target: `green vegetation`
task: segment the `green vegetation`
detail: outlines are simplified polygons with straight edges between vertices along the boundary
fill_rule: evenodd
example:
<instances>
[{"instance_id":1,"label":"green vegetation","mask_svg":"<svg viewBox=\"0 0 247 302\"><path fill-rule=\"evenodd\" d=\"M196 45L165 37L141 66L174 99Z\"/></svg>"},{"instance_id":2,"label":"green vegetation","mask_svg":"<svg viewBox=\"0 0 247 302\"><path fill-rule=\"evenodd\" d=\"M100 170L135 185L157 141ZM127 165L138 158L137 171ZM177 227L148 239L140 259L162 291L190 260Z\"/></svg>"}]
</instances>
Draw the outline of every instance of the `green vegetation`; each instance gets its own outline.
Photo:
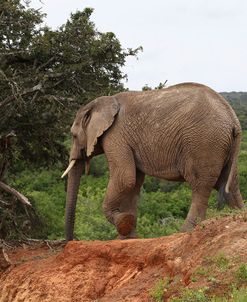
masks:
<instances>
[{"instance_id":1,"label":"green vegetation","mask_svg":"<svg viewBox=\"0 0 247 302\"><path fill-rule=\"evenodd\" d=\"M206 276L208 273L208 269L207 269L203 267L199 267L194 271L193 276L199 276L197 275L202 276Z\"/></svg>"},{"instance_id":2,"label":"green vegetation","mask_svg":"<svg viewBox=\"0 0 247 302\"><path fill-rule=\"evenodd\" d=\"M150 296L153 300L155 302L160 302L164 301L163 297L167 287L169 286L169 282L170 282L169 278L164 278L166 279L160 279L155 283L153 287L150 291Z\"/></svg>"},{"instance_id":3,"label":"green vegetation","mask_svg":"<svg viewBox=\"0 0 247 302\"><path fill-rule=\"evenodd\" d=\"M247 282L247 263L242 263L237 270L236 275L239 281Z\"/></svg>"},{"instance_id":4,"label":"green vegetation","mask_svg":"<svg viewBox=\"0 0 247 302\"><path fill-rule=\"evenodd\" d=\"M219 254L215 256L214 261L215 262L217 267L222 271L226 271L228 269L229 265L229 259L224 255L225 254L221 252L220 254L219 252Z\"/></svg>"},{"instance_id":5,"label":"green vegetation","mask_svg":"<svg viewBox=\"0 0 247 302\"><path fill-rule=\"evenodd\" d=\"M244 288L245 287L238 289L234 289L232 293L230 299L229 297L228 302L243 302L247 301L247 289L246 287ZM212 302L217 302L216 300ZM220 301L219 299L218 301Z\"/></svg>"},{"instance_id":6,"label":"green vegetation","mask_svg":"<svg viewBox=\"0 0 247 302\"><path fill-rule=\"evenodd\" d=\"M66 152L63 143L69 130L74 113L79 106L100 95L111 95L124 89L121 80L126 78L121 69L128 56L135 56L140 48L124 50L113 32L102 33L97 30L94 23L90 19L94 9L89 8L73 13L68 21L55 31L43 25L44 15L38 10L29 8L25 1L15 0L2 0L0 9L1 13L0 34L0 107L1 113L0 128L0 137L6 137L9 133L14 132L16 136L15 150L18 154L17 159L30 162L39 166L64 160Z\"/></svg>"},{"instance_id":7,"label":"green vegetation","mask_svg":"<svg viewBox=\"0 0 247 302\"><path fill-rule=\"evenodd\" d=\"M60 178L62 169L57 168L52 170L37 170L20 172L13 180L12 185L20 190L30 199L43 223L43 227L36 230L32 235L37 237L47 237L50 239L63 238L65 195L65 182ZM180 190L168 192L147 192L143 189L140 204L139 202L138 229L139 237L150 237L168 235L179 230L188 207L191 193L188 188L181 186ZM76 216L75 237L79 239L89 240L100 239L112 239L117 237L115 229L105 218L102 212L102 202L107 186L108 178L107 174L98 178L93 176L82 177L79 195L78 198ZM99 157L95 159L95 167L100 166L97 161L102 162L103 157ZM162 198L165 202L164 206L159 200ZM96 168L92 173L99 174ZM180 193L184 196L180 201Z\"/></svg>"},{"instance_id":8,"label":"green vegetation","mask_svg":"<svg viewBox=\"0 0 247 302\"><path fill-rule=\"evenodd\" d=\"M138 207L138 233L140 237L148 238L168 235L178 231L187 213L191 200L191 191L187 184L169 182L160 180L147 176L144 185L142 189L140 201ZM21 171L11 176L11 184L28 197L31 201L40 220L41 225L36 228L32 227L30 236L53 239L64 237L64 219L65 191L66 183L60 177L64 167L56 165L54 168L48 170L42 169L28 169ZM102 204L108 181L108 176L107 165L104 155L93 158L90 175L82 177L76 212L75 237L79 239L91 240L98 239L114 239L117 235L115 229L105 218L102 212ZM246 149L247 135L244 131L242 147L239 160L240 181L241 191L245 198L247 195L246 187L247 181L247 153ZM210 207L208 211L208 217L222 216L238 213L238 211L229 209L228 207L220 211L216 211L216 192L210 197ZM218 260L220 267L224 270L227 265L221 256ZM22 214L22 221L25 214L25 210ZM13 232L9 236L14 237Z\"/></svg>"},{"instance_id":9,"label":"green vegetation","mask_svg":"<svg viewBox=\"0 0 247 302\"><path fill-rule=\"evenodd\" d=\"M226 297L224 296L213 296L213 297L208 294L208 290L207 286L199 289L188 289L184 290L182 294L178 297L172 298L169 299L169 302L246 302L247 300L247 289L245 288L241 288L237 289L235 288L228 294L230 295Z\"/></svg>"},{"instance_id":10,"label":"green vegetation","mask_svg":"<svg viewBox=\"0 0 247 302\"><path fill-rule=\"evenodd\" d=\"M247 92L222 92L221 94L225 99L229 101L230 104L233 108L237 114L241 124L243 130L247 130L247 118L246 120L247 112Z\"/></svg>"},{"instance_id":11,"label":"green vegetation","mask_svg":"<svg viewBox=\"0 0 247 302\"><path fill-rule=\"evenodd\" d=\"M193 289L188 289L184 290L181 296L177 298L173 298L168 301L172 302L210 302L213 300L209 299L209 298L206 293L208 289L209 288L204 287L197 290Z\"/></svg>"},{"instance_id":12,"label":"green vegetation","mask_svg":"<svg viewBox=\"0 0 247 302\"><path fill-rule=\"evenodd\" d=\"M150 297L156 302L163 301L167 298L169 302L241 302L246 301L247 295L246 280L247 282L247 267L246 263L240 263L240 258L238 257L229 259L221 252L212 257L205 257L206 262L197 268L192 275L191 278L192 283L190 283L186 288L182 282L177 282L179 276L174 277L176 278L159 279L150 290ZM200 287L197 286L203 285Z\"/></svg>"}]
</instances>

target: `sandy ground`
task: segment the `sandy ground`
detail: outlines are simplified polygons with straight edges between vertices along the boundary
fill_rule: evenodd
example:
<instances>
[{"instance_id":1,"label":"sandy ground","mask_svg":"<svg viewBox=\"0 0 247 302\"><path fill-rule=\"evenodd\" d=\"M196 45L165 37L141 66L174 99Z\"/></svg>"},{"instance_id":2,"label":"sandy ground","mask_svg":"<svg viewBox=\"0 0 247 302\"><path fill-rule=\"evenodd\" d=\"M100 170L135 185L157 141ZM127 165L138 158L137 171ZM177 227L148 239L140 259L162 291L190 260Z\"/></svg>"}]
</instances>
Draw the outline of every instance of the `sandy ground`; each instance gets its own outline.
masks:
<instances>
[{"instance_id":1,"label":"sandy ground","mask_svg":"<svg viewBox=\"0 0 247 302\"><path fill-rule=\"evenodd\" d=\"M234 271L239 263L247 263L247 211L242 214L206 221L190 233L180 233L165 237L150 239L99 241L73 241L62 247L56 248L46 245L25 246L5 251L12 265L7 268L3 268L0 274L0 302L37 302L60 301L85 302L89 301L108 302L139 302L154 301L150 293L159 280L169 280L169 285L164 291L163 301L169 301L169 297L178 295L185 288L197 288L205 285L211 288L211 293L223 294L228 286L234 281L235 276ZM198 267L207 267L209 259L213 259L220 253L229 259L231 264L226 272L215 270L216 278L226 280L213 287L211 280L205 278L198 280L192 277Z\"/></svg>"}]
</instances>

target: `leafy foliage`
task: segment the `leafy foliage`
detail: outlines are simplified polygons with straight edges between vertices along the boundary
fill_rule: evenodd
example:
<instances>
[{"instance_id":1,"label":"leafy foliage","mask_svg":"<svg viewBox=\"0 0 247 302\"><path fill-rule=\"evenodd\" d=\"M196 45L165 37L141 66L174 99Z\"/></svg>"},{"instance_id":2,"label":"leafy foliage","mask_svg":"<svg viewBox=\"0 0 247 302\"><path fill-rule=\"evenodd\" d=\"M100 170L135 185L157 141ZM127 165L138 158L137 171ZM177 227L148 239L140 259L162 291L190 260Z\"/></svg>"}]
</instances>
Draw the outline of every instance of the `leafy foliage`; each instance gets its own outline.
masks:
<instances>
[{"instance_id":1,"label":"leafy foliage","mask_svg":"<svg viewBox=\"0 0 247 302\"><path fill-rule=\"evenodd\" d=\"M17 136L18 157L39 165L63 159L66 153L63 145L64 135L68 133L68 128L71 123L71 116L79 106L100 95L108 95L123 90L122 80L127 77L121 71L127 56L135 56L139 49L129 49L125 51L113 32L102 33L96 30L94 23L90 19L93 10L89 8L72 14L70 19L56 31L42 25L44 15L38 10L28 8L18 0L3 0L1 4L0 25L0 110L5 113L0 120L0 137L14 131Z\"/></svg>"},{"instance_id":2,"label":"leafy foliage","mask_svg":"<svg viewBox=\"0 0 247 302\"><path fill-rule=\"evenodd\" d=\"M191 191L187 184L179 184L155 179L147 176L146 180L142 189L140 201L138 207L138 236L146 238L162 236L171 234L179 230L188 211L191 201ZM65 186L67 185L60 179L62 167L51 168L53 169L27 170L20 171L14 178L12 175L12 185L29 197L36 210L43 224L42 229L39 228L29 232L33 236L52 239L59 238L63 238L64 234ZM94 239L113 239L117 236L115 228L108 222L103 214L102 205L108 181L108 177L107 164L104 156L100 156L93 159L90 174L88 177L83 176L81 182L77 205L75 231L75 237L79 239L91 240ZM247 158L245 154L246 133L244 133L242 146L239 163L241 192L246 199L247 167ZM228 209L220 212L216 211L216 192L211 196L210 203L209 216L214 216L225 215L230 212ZM219 257L219 265L225 266L223 257Z\"/></svg>"},{"instance_id":3,"label":"leafy foliage","mask_svg":"<svg viewBox=\"0 0 247 302\"><path fill-rule=\"evenodd\" d=\"M60 179L60 171L56 169L57 170L27 170L21 173L17 177L13 179L12 185L16 187L26 195L30 200L33 206L36 210L36 212L42 223L42 228L36 228L32 230L32 236L42 238L50 238L48 239L63 238L64 215L65 199L64 200L65 190L65 185Z\"/></svg>"}]
</instances>

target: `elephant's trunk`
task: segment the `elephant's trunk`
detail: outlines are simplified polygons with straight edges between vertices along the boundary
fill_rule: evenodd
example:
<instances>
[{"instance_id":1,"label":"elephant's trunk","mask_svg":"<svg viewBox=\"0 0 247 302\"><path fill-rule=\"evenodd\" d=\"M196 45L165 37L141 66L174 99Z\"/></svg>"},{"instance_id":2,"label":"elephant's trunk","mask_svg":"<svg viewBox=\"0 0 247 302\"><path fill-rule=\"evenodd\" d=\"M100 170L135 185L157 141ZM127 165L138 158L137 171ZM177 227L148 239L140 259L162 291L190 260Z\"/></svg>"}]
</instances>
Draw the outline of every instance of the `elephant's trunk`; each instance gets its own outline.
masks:
<instances>
[{"instance_id":1,"label":"elephant's trunk","mask_svg":"<svg viewBox=\"0 0 247 302\"><path fill-rule=\"evenodd\" d=\"M68 178L67 192L66 203L65 224L65 229L66 241L74 240L73 239L74 225L75 217L75 213L77 197L80 183L80 179L84 168L84 161L80 160L76 160L76 162L71 170L70 170Z\"/></svg>"}]
</instances>

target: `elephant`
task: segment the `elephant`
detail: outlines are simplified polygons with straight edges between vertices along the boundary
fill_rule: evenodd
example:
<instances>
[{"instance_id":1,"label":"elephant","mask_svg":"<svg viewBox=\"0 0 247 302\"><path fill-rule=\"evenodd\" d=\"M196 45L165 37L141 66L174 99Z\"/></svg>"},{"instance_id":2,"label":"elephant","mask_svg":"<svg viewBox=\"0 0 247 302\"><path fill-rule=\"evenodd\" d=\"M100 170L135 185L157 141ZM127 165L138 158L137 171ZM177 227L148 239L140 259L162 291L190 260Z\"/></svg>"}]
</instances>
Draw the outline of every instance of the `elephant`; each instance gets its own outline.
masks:
<instances>
[{"instance_id":1,"label":"elephant","mask_svg":"<svg viewBox=\"0 0 247 302\"><path fill-rule=\"evenodd\" d=\"M192 201L188 214L182 227L182 231L192 230L197 223L205 219L209 196L214 188L218 191L219 202L224 202L235 208L243 208L244 204L239 187L237 163L241 137L241 127L235 112L222 96L207 86L196 83L182 83L162 89L138 92L125 91L111 96L101 96L81 107L77 113L71 129L73 140L70 153L69 165L63 175L68 175L65 222L66 241L73 240L76 202L81 176L85 167L94 156L104 153L108 162L109 172L109 181L103 204L103 211L109 222L115 225L120 239L136 238L137 210L137 203L144 180L146 174L155 177L171 181L187 182L192 189Z\"/></svg>"}]
</instances>

